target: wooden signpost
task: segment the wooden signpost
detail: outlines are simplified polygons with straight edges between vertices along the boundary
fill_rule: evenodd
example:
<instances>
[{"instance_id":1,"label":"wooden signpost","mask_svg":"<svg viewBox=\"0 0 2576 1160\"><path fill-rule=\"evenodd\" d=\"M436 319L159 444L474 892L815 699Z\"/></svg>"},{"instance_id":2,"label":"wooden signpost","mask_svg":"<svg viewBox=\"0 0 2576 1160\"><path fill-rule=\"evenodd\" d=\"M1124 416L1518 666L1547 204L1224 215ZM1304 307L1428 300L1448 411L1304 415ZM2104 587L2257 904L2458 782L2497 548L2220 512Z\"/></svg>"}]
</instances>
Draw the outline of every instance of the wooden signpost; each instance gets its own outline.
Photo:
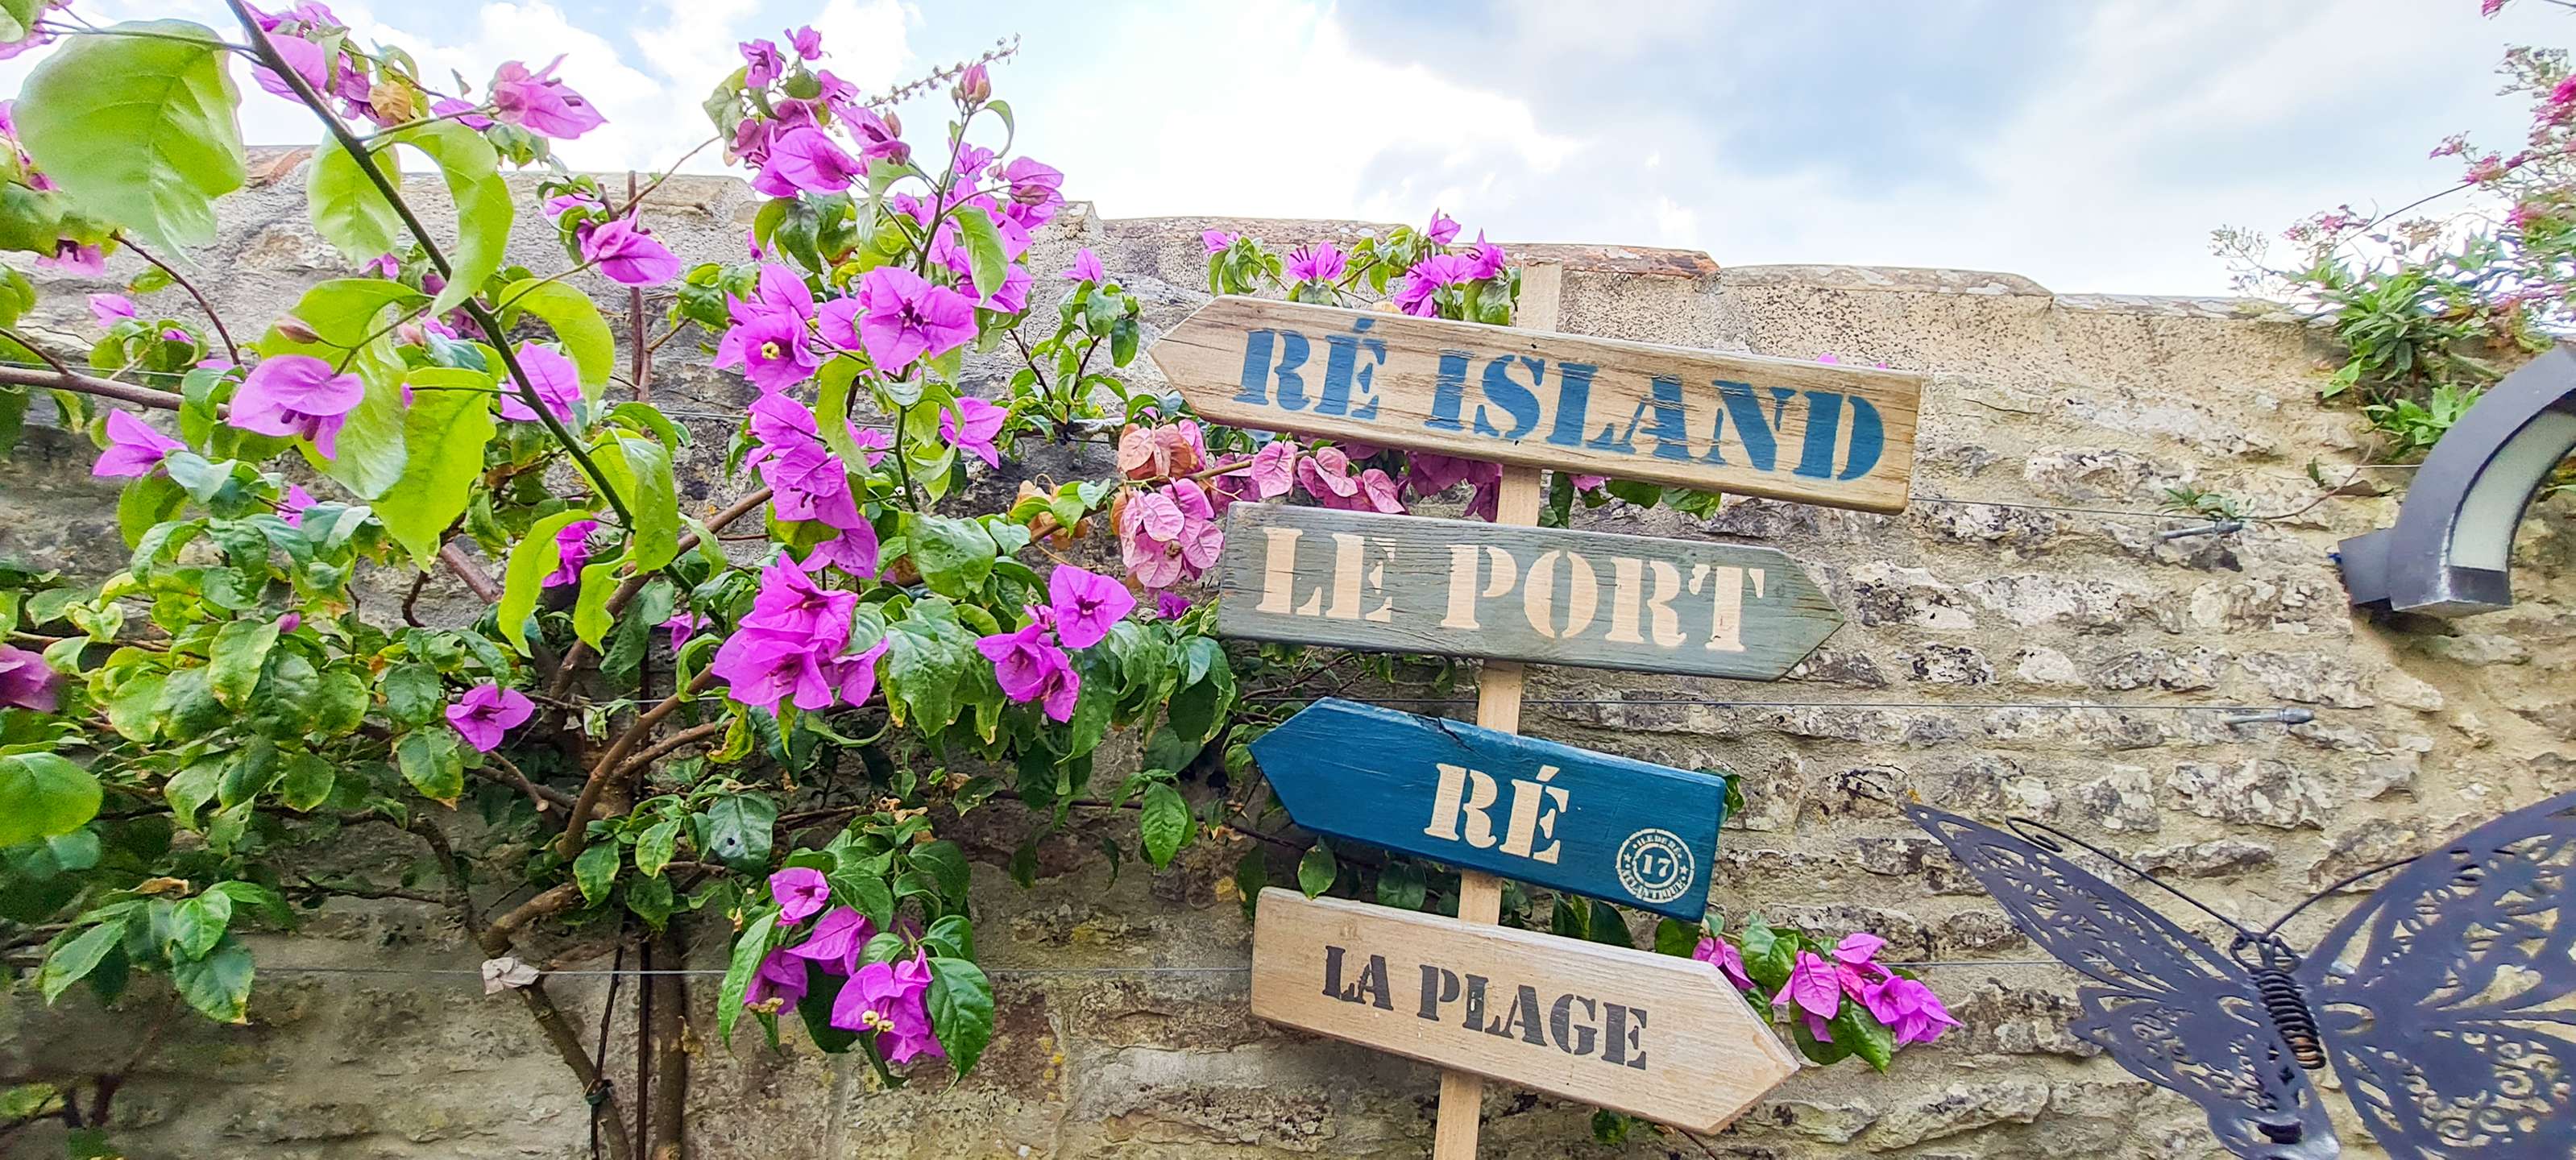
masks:
<instances>
[{"instance_id":1,"label":"wooden signpost","mask_svg":"<svg viewBox=\"0 0 2576 1160\"><path fill-rule=\"evenodd\" d=\"M1501 527L1487 523L1261 504L1237 504L1228 515L1221 570L1220 633L1231 637L1760 680L1776 680L1821 644L1844 620L1828 598L1795 562L1778 550L1589 532Z\"/></svg>"},{"instance_id":2,"label":"wooden signpost","mask_svg":"<svg viewBox=\"0 0 2576 1160\"><path fill-rule=\"evenodd\" d=\"M1313 831L1696 922L1705 915L1708 878L1724 813L1725 782L1720 778L1479 727L1328 698L1310 706L1251 744L1264 775L1296 824Z\"/></svg>"},{"instance_id":3,"label":"wooden signpost","mask_svg":"<svg viewBox=\"0 0 2576 1160\"><path fill-rule=\"evenodd\" d=\"M1885 512L1906 506L1921 376L1910 373L1547 333L1533 316L1525 275L1520 329L1232 296L1218 298L1158 340L1150 355L1201 416L1225 424L1295 432L1484 460Z\"/></svg>"},{"instance_id":4,"label":"wooden signpost","mask_svg":"<svg viewBox=\"0 0 2576 1160\"><path fill-rule=\"evenodd\" d=\"M1243 504L1228 517L1219 631L1250 638L1483 657L1475 728L1341 701L1321 701L1253 745L1290 817L1312 829L1435 859L1461 868L1456 919L1265 890L1257 907L1253 1005L1257 1016L1443 1065L1433 1160L1473 1160L1485 1075L1695 1130L1718 1128L1796 1070L1796 1059L1706 963L1498 928L1502 875L1687 919L1700 918L1725 795L1721 779L1517 737L1525 660L1769 680L1784 674L1841 623L1831 604L1796 564L1772 550L1538 529L1541 467L1892 513L1905 506L1922 376L1557 334L1562 267L1525 267L1516 329L1236 297L1219 298L1157 341L1151 357L1201 416L1219 422L1497 462L1504 466L1492 525Z\"/></svg>"},{"instance_id":5,"label":"wooden signpost","mask_svg":"<svg viewBox=\"0 0 2576 1160\"><path fill-rule=\"evenodd\" d=\"M1694 960L1504 928L1467 926L1450 919L1335 899L1314 899L1274 887L1258 899L1251 1004L1257 1017L1451 1068L1470 1071L1702 1133L1719 1129L1797 1070L1799 1063L1719 973Z\"/></svg>"}]
</instances>

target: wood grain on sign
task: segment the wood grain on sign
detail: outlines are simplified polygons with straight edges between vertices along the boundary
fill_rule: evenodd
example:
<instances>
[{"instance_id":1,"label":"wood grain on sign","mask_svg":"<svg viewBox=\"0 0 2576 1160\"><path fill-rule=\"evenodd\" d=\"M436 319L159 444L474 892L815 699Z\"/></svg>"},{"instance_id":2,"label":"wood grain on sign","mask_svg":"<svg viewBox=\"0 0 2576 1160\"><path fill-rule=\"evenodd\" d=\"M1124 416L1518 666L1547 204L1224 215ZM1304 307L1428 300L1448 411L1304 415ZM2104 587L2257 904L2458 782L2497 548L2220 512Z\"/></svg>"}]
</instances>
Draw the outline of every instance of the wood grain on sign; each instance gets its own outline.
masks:
<instances>
[{"instance_id":1,"label":"wood grain on sign","mask_svg":"<svg viewBox=\"0 0 2576 1160\"><path fill-rule=\"evenodd\" d=\"M1706 351L1228 295L1217 299L1158 340L1149 353L1202 417L1230 425L1296 432L1492 461L1883 512L1906 506L1922 376L1903 372Z\"/></svg>"},{"instance_id":2,"label":"wood grain on sign","mask_svg":"<svg viewBox=\"0 0 2576 1160\"><path fill-rule=\"evenodd\" d=\"M1705 916L1707 891L1725 808L1724 779L1481 727L1338 699L1325 698L1251 743L1252 755L1292 820L1309 830L1696 922Z\"/></svg>"},{"instance_id":3,"label":"wood grain on sign","mask_svg":"<svg viewBox=\"0 0 2576 1160\"><path fill-rule=\"evenodd\" d=\"M1844 623L1831 601L1793 560L1775 549L1268 504L1236 504L1229 512L1222 560L1218 631L1227 637L1759 680L1777 680Z\"/></svg>"},{"instance_id":4,"label":"wood grain on sign","mask_svg":"<svg viewBox=\"0 0 2576 1160\"><path fill-rule=\"evenodd\" d=\"M1720 1129L1797 1071L1798 1061L1715 968L1696 960L1326 898L1310 900L1291 890L1264 889L1257 904L1251 1006L1261 1019L1700 1132Z\"/></svg>"}]
</instances>

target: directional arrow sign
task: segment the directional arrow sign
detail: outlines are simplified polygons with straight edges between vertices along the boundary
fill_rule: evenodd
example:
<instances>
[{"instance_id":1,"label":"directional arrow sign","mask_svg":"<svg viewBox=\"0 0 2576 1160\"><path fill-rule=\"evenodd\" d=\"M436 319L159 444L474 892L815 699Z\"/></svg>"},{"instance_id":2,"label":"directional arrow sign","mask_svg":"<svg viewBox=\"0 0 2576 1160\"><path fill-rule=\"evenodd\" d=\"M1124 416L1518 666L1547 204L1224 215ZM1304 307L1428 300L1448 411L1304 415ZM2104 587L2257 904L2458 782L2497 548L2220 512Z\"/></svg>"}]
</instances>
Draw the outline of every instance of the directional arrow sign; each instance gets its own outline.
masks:
<instances>
[{"instance_id":1,"label":"directional arrow sign","mask_svg":"<svg viewBox=\"0 0 2576 1160\"><path fill-rule=\"evenodd\" d=\"M1276 888L1263 891L1257 903L1251 1005L1258 1018L1701 1132L1716 1132L1796 1071L1799 1063L1716 970L1695 960L1339 900L1314 899Z\"/></svg>"},{"instance_id":2,"label":"directional arrow sign","mask_svg":"<svg viewBox=\"0 0 2576 1160\"><path fill-rule=\"evenodd\" d=\"M1157 341L1151 357L1200 415L1221 423L1315 435L1500 462L1884 512L1900 511L1906 504L1922 376L1902 372L1750 356L1231 296L1219 298Z\"/></svg>"},{"instance_id":3,"label":"directional arrow sign","mask_svg":"<svg viewBox=\"0 0 2576 1160\"><path fill-rule=\"evenodd\" d=\"M1724 779L1469 725L1336 699L1320 700L1252 743L1251 750L1292 820L1309 830L1689 920L1701 920L1725 802Z\"/></svg>"},{"instance_id":4,"label":"directional arrow sign","mask_svg":"<svg viewBox=\"0 0 2576 1160\"><path fill-rule=\"evenodd\" d=\"M1832 603L1791 558L1773 549L1266 504L1236 504L1230 511L1221 568L1220 634L1253 639L1762 680L1777 680L1843 623Z\"/></svg>"}]
</instances>

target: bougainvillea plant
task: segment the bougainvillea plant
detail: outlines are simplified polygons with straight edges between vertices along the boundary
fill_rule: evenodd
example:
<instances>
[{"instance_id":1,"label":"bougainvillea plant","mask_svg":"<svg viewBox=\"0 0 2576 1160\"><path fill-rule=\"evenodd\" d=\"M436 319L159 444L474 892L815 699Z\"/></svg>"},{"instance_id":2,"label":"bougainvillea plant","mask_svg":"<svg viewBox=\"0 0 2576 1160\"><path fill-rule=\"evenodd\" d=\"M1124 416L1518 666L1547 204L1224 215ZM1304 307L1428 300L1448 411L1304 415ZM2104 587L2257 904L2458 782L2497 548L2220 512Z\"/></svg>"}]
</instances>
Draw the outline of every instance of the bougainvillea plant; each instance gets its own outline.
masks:
<instances>
[{"instance_id":1,"label":"bougainvillea plant","mask_svg":"<svg viewBox=\"0 0 2576 1160\"><path fill-rule=\"evenodd\" d=\"M1142 307L1087 250L1061 271L1031 268L1032 237L1063 209L1062 173L1012 150L1016 112L992 93L987 57L873 98L833 74L812 31L752 43L706 102L718 146L765 197L738 261L687 266L652 232L650 187L625 193L554 165L550 146L603 123L558 67L503 62L479 93L423 76L400 50L369 46L318 2L271 14L231 0L232 28L162 20L101 28L30 0L0 0L0 32L18 48L56 41L7 113L0 246L93 281L124 265L126 291L89 294L85 354L31 332L32 281L0 274L0 416L13 439L35 396L100 446L93 472L118 481L126 566L95 583L9 568L0 591L0 934L37 991L246 1020L258 966L245 932L291 933L302 909L345 895L444 905L591 1096L607 1153L633 1157L678 1140L686 1029L655 1025L653 1105L632 1115L520 949L531 937L584 930L676 965L687 929L729 944L713 1041L729 1044L746 1017L773 1044L791 1019L823 1051L860 1053L884 1083L973 1068L994 1034L994 989L977 962L970 859L939 830L1002 796L1028 818L1010 877L1034 881L1039 843L1083 810L1136 819L1101 855L1165 867L1194 842L1243 844L1229 887L1251 904L1276 853L1310 894L1336 889L1418 909L1454 905L1454 875L1283 838L1244 744L1351 662L1315 650L1228 648L1212 637L1207 585L1231 503L1291 501L1391 512L1444 494L1490 514L1497 475L1487 464L1204 426L1177 400L1131 386ZM1501 249L1436 213L1429 226L1275 255L1253 238L1207 237L1210 289L1508 322L1520 276ZM307 176L311 226L347 263L273 319L221 318L197 288L190 249L216 240L215 200L246 181L235 108L242 99L300 104L325 130ZM1820 1061L1856 1053L1882 1068L1895 1044L1938 1034L1939 1004L1839 943L1842 996L1828 1013L1801 937L1754 923L1717 960ZM674 338L701 343L752 399L721 447L701 445L650 397L650 354ZM417 881L353 880L324 855L342 833L380 829L424 851ZM86 1099L66 1085L12 1094L8 1124L59 1115L96 1142L115 1084L103 1076ZM586 287L668 295L664 333L625 352ZM505 243L527 210L551 222L563 262L545 274L510 264ZM1554 900L1558 933L1625 943L1632 918L1600 903ZM683 503L674 464L713 465L742 495L711 512ZM1553 504L1659 501L1661 489L1561 477ZM1112 443L1079 479L1040 478L1027 452ZM454 225L429 227L403 167L435 175ZM910 96L947 115L943 132L907 137L894 106ZM1113 730L1132 733L1139 761L1094 767ZM1440 662L1370 661L1373 673L1451 678ZM471 598L422 601L437 576Z\"/></svg>"},{"instance_id":2,"label":"bougainvillea plant","mask_svg":"<svg viewBox=\"0 0 2576 1160\"><path fill-rule=\"evenodd\" d=\"M2386 457L2399 462L2422 456L2495 380L2576 324L2576 137L2576 77L2565 49L2513 47L2501 62L2502 94L2529 102L2528 127L2521 142L2499 150L2457 133L2433 146L2428 156L2459 165L2456 183L2385 212L2363 212L2348 204L2309 216L2282 232L2295 260L2276 266L2269 237L2259 230L2225 229L2215 233L2216 251L2236 269L2240 287L2298 304L2329 325L2346 356L2319 393L2356 404L2380 436ZM2477 16L2494 17L2508 0L2477 0Z\"/></svg>"}]
</instances>

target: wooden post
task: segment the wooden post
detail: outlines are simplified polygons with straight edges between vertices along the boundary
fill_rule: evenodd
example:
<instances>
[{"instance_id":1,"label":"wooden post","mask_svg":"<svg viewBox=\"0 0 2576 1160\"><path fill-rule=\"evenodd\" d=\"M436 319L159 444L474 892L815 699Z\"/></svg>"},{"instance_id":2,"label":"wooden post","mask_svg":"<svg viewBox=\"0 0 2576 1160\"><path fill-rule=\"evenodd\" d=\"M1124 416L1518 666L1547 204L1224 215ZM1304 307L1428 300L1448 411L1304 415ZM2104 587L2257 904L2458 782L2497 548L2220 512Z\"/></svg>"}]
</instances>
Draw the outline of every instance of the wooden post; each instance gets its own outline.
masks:
<instances>
[{"instance_id":1,"label":"wooden post","mask_svg":"<svg viewBox=\"0 0 2576 1160\"><path fill-rule=\"evenodd\" d=\"M1484 1081L1479 1075L1456 1071L1443 1071L1432 1160L1472 1160L1476 1156ZM1518 732L1524 682L1524 666L1517 662L1488 661L1479 679L1477 725L1504 732ZM1515 326L1551 332L1559 323L1563 269L1558 263L1525 267ZM1542 497L1540 470L1532 467L1503 466L1495 522L1501 525L1536 526ZM1492 875L1466 871L1461 878L1458 917L1463 923L1494 924L1499 920L1501 881Z\"/></svg>"}]
</instances>

